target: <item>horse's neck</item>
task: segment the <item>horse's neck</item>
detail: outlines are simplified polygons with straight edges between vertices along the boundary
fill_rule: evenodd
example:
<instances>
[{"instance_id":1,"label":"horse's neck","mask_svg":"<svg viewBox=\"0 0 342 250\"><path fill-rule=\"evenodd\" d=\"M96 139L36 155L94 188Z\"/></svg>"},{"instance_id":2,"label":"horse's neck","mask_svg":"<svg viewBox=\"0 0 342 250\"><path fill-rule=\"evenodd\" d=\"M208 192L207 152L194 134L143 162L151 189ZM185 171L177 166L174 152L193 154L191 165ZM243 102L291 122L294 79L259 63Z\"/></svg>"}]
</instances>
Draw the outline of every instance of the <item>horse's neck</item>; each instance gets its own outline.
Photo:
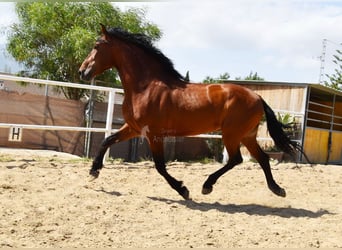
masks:
<instances>
[{"instance_id":1,"label":"horse's neck","mask_svg":"<svg viewBox=\"0 0 342 250\"><path fill-rule=\"evenodd\" d=\"M119 73L126 95L132 95L143 92L152 81L156 79L153 72L151 70L158 72L158 64L154 62L154 60L149 57L145 55L145 53L139 50L128 49L126 45L125 50L122 50L121 55L119 59L116 67Z\"/></svg>"}]
</instances>

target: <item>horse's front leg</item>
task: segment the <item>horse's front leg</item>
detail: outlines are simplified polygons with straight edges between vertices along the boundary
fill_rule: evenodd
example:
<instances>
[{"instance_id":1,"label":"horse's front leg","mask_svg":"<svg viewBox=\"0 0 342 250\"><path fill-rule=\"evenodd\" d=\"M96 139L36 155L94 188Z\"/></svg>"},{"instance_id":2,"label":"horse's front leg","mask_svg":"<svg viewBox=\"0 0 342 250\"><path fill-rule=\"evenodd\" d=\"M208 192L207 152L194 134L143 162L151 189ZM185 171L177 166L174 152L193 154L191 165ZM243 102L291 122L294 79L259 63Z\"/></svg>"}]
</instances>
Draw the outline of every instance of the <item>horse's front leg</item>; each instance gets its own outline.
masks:
<instances>
[{"instance_id":1,"label":"horse's front leg","mask_svg":"<svg viewBox=\"0 0 342 250\"><path fill-rule=\"evenodd\" d=\"M127 123L125 123L117 132L105 138L102 143L101 146L100 150L98 151L97 155L94 160L89 174L96 178L99 176L99 171L103 166L103 159L105 154L107 150L112 144L127 140L134 137L139 136L136 132L131 129Z\"/></svg>"},{"instance_id":2,"label":"horse's front leg","mask_svg":"<svg viewBox=\"0 0 342 250\"><path fill-rule=\"evenodd\" d=\"M167 172L164 157L163 143L163 139L164 138L160 137L149 136L149 141L152 153L156 168L159 174L160 174L164 177L171 187L177 191L184 199L188 200L190 199L190 195L188 189L184 186L183 185L182 181L178 181Z\"/></svg>"}]
</instances>

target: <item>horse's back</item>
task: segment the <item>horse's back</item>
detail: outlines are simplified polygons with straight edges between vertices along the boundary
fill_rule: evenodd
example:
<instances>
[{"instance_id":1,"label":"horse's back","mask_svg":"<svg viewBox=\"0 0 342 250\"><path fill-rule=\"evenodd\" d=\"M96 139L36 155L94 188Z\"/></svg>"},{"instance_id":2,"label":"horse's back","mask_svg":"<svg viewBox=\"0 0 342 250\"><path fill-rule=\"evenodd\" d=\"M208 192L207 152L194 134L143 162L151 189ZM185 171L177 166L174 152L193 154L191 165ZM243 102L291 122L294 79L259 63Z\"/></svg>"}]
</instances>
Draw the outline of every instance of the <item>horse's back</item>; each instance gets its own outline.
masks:
<instances>
[{"instance_id":1,"label":"horse's back","mask_svg":"<svg viewBox=\"0 0 342 250\"><path fill-rule=\"evenodd\" d=\"M234 113L251 116L254 114L261 115L263 114L263 109L261 97L252 90L240 85L228 83L226 84L188 84L186 88L182 90L183 94L179 95L176 102L178 106L186 102L189 106L194 107L194 110L199 107L203 107L202 113L204 108L213 113L219 113L222 115L231 115ZM223 114L227 112L230 114Z\"/></svg>"},{"instance_id":2,"label":"horse's back","mask_svg":"<svg viewBox=\"0 0 342 250\"><path fill-rule=\"evenodd\" d=\"M232 129L245 130L247 131L254 128L258 125L263 113L263 107L261 97L252 90L240 85L228 83L226 84L193 84L189 86L189 92L192 93L198 92L201 97L202 95L202 105L208 106L208 111L205 116L201 110L203 117L207 116L215 120L215 123L223 129L226 127Z\"/></svg>"}]
</instances>

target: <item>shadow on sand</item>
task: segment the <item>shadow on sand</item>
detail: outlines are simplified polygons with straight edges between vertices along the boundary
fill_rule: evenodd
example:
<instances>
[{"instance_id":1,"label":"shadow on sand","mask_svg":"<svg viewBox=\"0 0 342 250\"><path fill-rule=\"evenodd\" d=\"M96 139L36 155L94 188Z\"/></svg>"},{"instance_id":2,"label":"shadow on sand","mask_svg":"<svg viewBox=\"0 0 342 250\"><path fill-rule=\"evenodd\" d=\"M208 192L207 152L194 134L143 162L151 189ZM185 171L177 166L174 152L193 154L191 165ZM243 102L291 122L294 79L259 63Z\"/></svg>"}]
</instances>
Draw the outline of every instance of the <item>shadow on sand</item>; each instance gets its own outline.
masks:
<instances>
[{"instance_id":1,"label":"shadow on sand","mask_svg":"<svg viewBox=\"0 0 342 250\"><path fill-rule=\"evenodd\" d=\"M241 205L233 204L222 204L218 202L212 203L201 202L197 202L192 200L174 200L162 198L152 197L148 197L149 199L169 204L173 204L175 203L189 208L195 210L203 211L216 210L220 212L232 214L239 213L245 213L249 215L253 215L266 216L271 215L286 218L294 217L299 218L305 217L310 218L317 218L327 214L333 214L326 210L319 210L315 212L306 209L286 207L271 207L262 205L254 204L239 204Z\"/></svg>"},{"instance_id":2,"label":"shadow on sand","mask_svg":"<svg viewBox=\"0 0 342 250\"><path fill-rule=\"evenodd\" d=\"M216 210L223 213L235 214L236 213L245 213L249 215L270 216L268 215L275 216L286 218L318 218L324 215L332 215L335 213L332 213L327 210L321 209L317 211L312 211L305 209L300 208L284 207L272 207L263 205L255 204L222 204L218 202L212 203L202 202L198 202L191 200L174 200L165 198L155 197L146 197L151 200L168 204L178 204L193 210L196 210L205 212L211 210ZM116 191L107 191L103 189L92 189L97 192L102 192L114 196L121 196L122 194Z\"/></svg>"},{"instance_id":3,"label":"shadow on sand","mask_svg":"<svg viewBox=\"0 0 342 250\"><path fill-rule=\"evenodd\" d=\"M122 193L115 191L107 191L102 188L100 189L91 189L97 192L102 192L109 195L116 196L122 196Z\"/></svg>"}]
</instances>

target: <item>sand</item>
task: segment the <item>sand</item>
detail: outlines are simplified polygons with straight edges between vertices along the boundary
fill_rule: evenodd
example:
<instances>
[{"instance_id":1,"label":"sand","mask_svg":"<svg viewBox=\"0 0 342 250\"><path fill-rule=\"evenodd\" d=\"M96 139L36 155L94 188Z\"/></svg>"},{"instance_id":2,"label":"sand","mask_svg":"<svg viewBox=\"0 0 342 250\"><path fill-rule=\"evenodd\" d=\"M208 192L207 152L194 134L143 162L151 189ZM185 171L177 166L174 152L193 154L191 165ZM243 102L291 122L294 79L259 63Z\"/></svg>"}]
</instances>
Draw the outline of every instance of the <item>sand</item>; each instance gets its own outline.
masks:
<instances>
[{"instance_id":1,"label":"sand","mask_svg":"<svg viewBox=\"0 0 342 250\"><path fill-rule=\"evenodd\" d=\"M176 162L168 163L169 172L175 177L183 181L190 191L192 201L185 201L176 193L156 171L152 162L146 161L133 164L116 161L108 162L97 180L91 182L88 173L91 162L81 158L49 151L1 150L0 151L0 247L206 247L342 247L342 166L326 165L310 165L290 163L271 164L275 179L287 192L287 198L277 197L267 189L262 170L255 162L245 162L224 175L215 185L212 193L206 196L201 194L201 187L207 176L222 165L214 162L209 164Z\"/></svg>"}]
</instances>

